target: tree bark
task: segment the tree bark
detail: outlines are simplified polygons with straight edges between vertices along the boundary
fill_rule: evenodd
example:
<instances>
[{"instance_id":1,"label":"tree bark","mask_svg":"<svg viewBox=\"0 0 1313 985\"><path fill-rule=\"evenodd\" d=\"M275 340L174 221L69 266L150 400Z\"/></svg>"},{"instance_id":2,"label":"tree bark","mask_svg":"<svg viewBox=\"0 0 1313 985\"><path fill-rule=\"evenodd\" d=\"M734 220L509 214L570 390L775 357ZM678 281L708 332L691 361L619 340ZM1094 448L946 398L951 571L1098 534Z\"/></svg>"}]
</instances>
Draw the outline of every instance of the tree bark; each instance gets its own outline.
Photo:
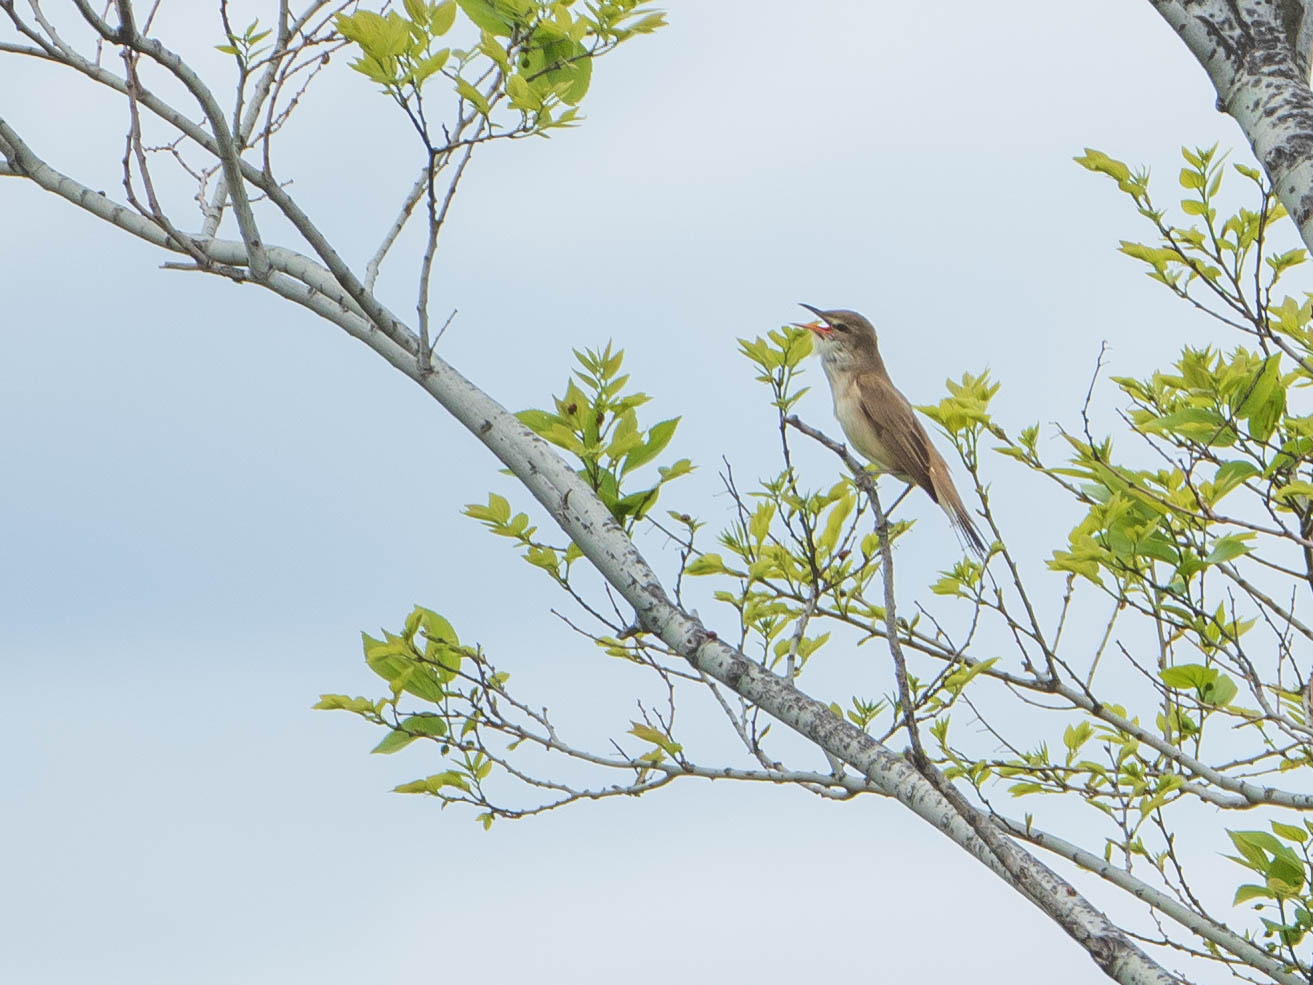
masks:
<instances>
[{"instance_id":1,"label":"tree bark","mask_svg":"<svg viewBox=\"0 0 1313 985\"><path fill-rule=\"evenodd\" d=\"M1172 27L1206 71L1216 90L1218 108L1236 119L1308 248L1313 249L1313 91L1309 89L1310 51L1313 47L1313 4L1307 0L1149 0Z\"/></svg>"}]
</instances>

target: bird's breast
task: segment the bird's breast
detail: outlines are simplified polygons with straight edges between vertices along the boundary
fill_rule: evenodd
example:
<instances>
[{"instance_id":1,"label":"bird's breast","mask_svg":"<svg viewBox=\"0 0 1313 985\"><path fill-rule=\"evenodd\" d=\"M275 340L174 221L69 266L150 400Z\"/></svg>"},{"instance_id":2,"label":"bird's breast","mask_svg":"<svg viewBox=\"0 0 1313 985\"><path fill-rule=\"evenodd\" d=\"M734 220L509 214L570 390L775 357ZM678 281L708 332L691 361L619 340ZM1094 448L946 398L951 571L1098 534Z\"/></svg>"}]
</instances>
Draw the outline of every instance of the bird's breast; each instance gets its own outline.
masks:
<instances>
[{"instance_id":1,"label":"bird's breast","mask_svg":"<svg viewBox=\"0 0 1313 985\"><path fill-rule=\"evenodd\" d=\"M863 403L855 374L836 374L830 378L834 405L834 413L849 443L865 458L882 471L895 473L899 471L893 458L881 441L877 430L863 408Z\"/></svg>"}]
</instances>

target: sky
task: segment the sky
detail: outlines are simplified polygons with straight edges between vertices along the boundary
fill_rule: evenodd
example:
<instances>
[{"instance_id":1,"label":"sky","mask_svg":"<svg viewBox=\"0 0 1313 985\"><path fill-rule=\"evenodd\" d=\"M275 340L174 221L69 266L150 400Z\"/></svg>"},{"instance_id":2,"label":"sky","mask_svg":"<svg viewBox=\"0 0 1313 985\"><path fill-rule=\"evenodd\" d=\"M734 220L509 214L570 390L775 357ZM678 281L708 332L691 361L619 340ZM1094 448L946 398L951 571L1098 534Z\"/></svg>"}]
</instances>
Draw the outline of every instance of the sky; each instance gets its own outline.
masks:
<instances>
[{"instance_id":1,"label":"sky","mask_svg":"<svg viewBox=\"0 0 1313 985\"><path fill-rule=\"evenodd\" d=\"M685 781L643 799L592 803L483 831L470 814L388 790L435 767L418 745L392 758L367 755L380 736L349 716L310 710L320 692L382 693L361 657L358 633L397 626L416 601L438 609L583 735L622 735L633 713L634 678L574 636L547 611L562 599L459 509L494 490L529 505L475 439L363 346L267 293L160 268L163 256L15 179L0 179L0 695L0 834L0 980L52 983L353 981L371 975L652 984L679 974L763 982L972 974L984 982L1103 981L1085 954L996 878L898 805L867 798L837 806L795 791ZM1113 373L1146 371L1214 332L1149 282L1115 244L1144 232L1110 183L1071 162L1087 145L1153 168L1170 194L1181 144L1246 148L1191 56L1143 0L1096 4L717 1L668 5L670 27L628 45L598 65L581 127L550 139L490 147L474 157L446 229L434 284L435 306L460 309L440 348L446 359L510 408L541 405L563 386L574 345L623 346L635 385L654 396L647 420L683 415L673 450L701 465L666 500L718 524L729 509L716 474L722 455L748 476L774 468L772 415L734 341L800 318L797 302L859 309L875 321L890 373L915 404L939 399L945 378L988 368L1003 385L994 410L1012 428L1076 421L1102 341ZM415 171L405 123L369 85L336 61L287 129L280 165L295 194L359 270ZM118 190L124 108L66 75L0 55L0 111L43 155L91 186ZM1074 518L1038 510L1001 464L995 478L1003 523L1040 563ZM158 34L216 72L217 16L201 6L165 0ZM920 505L922 545L899 558L911 586L945 564L943 517ZM413 310L414 242L379 284L395 311ZM800 405L807 420L834 429L823 386Z\"/></svg>"}]
</instances>

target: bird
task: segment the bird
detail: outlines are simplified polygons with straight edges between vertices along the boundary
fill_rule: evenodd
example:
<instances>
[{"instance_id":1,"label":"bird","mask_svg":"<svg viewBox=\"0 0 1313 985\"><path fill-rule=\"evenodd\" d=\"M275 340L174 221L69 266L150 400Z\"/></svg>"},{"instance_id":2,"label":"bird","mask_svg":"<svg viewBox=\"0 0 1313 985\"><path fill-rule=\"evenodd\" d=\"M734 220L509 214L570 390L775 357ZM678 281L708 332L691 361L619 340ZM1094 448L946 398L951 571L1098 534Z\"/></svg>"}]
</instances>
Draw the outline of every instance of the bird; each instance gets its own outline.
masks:
<instances>
[{"instance_id":1,"label":"bird","mask_svg":"<svg viewBox=\"0 0 1313 985\"><path fill-rule=\"evenodd\" d=\"M808 304L801 304L819 319L801 326L812 332L832 394L835 416L850 444L880 471L921 488L946 512L950 522L979 557L986 557L986 545L956 489L946 463L929 438L909 401L893 384L879 352L875 328L862 314L846 309L823 310Z\"/></svg>"}]
</instances>

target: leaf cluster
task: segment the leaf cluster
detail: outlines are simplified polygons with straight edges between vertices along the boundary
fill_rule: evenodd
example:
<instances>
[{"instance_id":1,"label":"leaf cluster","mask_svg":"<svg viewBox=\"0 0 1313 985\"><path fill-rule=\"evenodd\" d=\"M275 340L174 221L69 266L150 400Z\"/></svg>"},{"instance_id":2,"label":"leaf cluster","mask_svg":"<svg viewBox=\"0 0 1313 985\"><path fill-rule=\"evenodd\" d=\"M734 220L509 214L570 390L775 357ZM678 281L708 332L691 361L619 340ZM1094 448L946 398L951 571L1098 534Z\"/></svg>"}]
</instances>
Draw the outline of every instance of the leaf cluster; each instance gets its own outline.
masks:
<instances>
[{"instance_id":1,"label":"leaf cluster","mask_svg":"<svg viewBox=\"0 0 1313 985\"><path fill-rule=\"evenodd\" d=\"M429 129L423 111L423 87L437 76L445 79L463 105L467 104L490 122L496 105L505 99L518 118L508 126L510 135L544 135L552 129L575 125L578 105L589 90L594 59L635 35L650 33L664 25L664 14L641 7L637 0L622 0L576 5L573 0L439 0L404 0L402 10L341 12L336 18L337 31L362 52L351 67L376 83L409 112L424 133ZM458 12L478 40L459 48L444 41L456 25Z\"/></svg>"},{"instance_id":2,"label":"leaf cluster","mask_svg":"<svg viewBox=\"0 0 1313 985\"><path fill-rule=\"evenodd\" d=\"M625 354L608 344L603 350L573 350L580 367L568 380L562 394L553 398L554 410L531 409L519 412L516 416L538 436L566 452L580 463L578 473L600 497L616 521L628 531L654 507L663 485L694 470L690 459L681 459L658 467L655 483L648 480L633 488L636 473L661 455L674 437L680 418L666 419L643 429L640 425L636 410L651 398L641 392L626 392L629 376L620 372Z\"/></svg>"},{"instance_id":3,"label":"leaf cluster","mask_svg":"<svg viewBox=\"0 0 1313 985\"><path fill-rule=\"evenodd\" d=\"M483 798L482 784L492 773L494 762L479 746L475 733L489 706L495 707L496 694L503 692L510 675L491 670L477 648L463 647L451 623L431 609L416 605L399 633L383 632L382 640L362 633L365 664L388 684L390 696L374 700L338 694L322 694L314 709L347 711L389 731L371 752L392 755L419 739L434 742L449 765L443 771L395 787L396 792L428 794L448 802L480 802ZM406 696L427 706L422 711L400 705ZM491 824L491 812L478 817L485 827Z\"/></svg>"},{"instance_id":4,"label":"leaf cluster","mask_svg":"<svg viewBox=\"0 0 1313 985\"><path fill-rule=\"evenodd\" d=\"M1268 950L1292 949L1303 942L1313 925L1308 888L1313 878L1313 860L1309 853L1310 836L1313 832L1313 822L1304 819L1300 825L1269 821L1272 833L1253 830L1228 831L1229 836L1238 854L1226 857L1261 877L1261 883L1242 884L1235 892L1234 905L1256 900L1254 910L1272 915L1262 917L1263 937L1269 941Z\"/></svg>"}]
</instances>

